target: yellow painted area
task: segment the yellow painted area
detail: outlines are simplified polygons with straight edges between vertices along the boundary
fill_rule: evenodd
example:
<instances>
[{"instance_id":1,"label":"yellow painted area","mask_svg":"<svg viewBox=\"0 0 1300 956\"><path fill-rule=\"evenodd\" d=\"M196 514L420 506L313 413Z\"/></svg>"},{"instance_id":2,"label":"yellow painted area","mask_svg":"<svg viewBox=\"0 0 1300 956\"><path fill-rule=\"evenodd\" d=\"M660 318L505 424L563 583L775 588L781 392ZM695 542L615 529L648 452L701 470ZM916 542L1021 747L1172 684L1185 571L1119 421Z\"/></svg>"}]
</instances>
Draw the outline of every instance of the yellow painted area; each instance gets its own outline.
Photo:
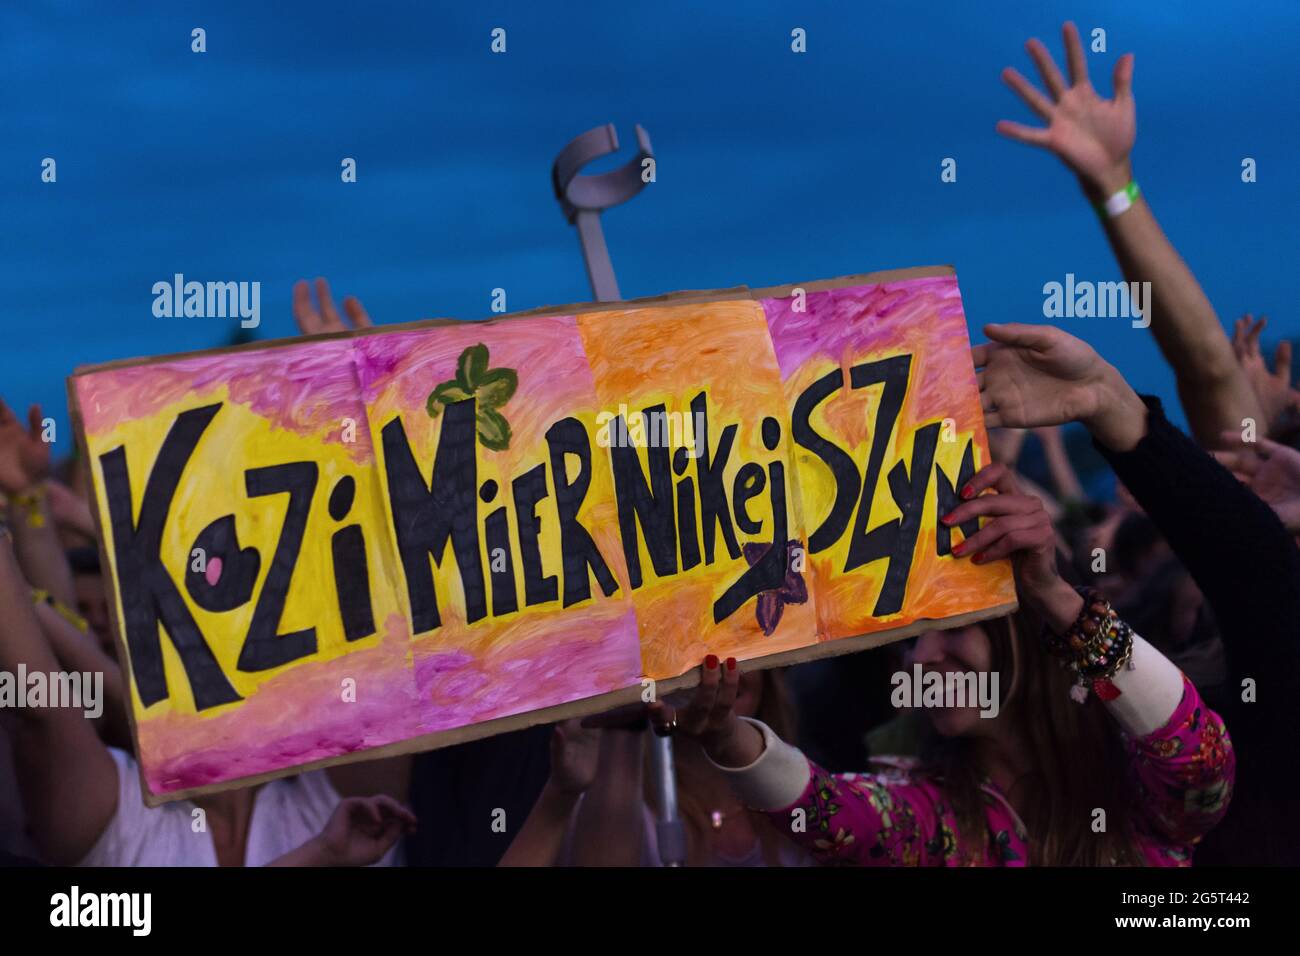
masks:
<instances>
[{"instance_id":1,"label":"yellow painted area","mask_svg":"<svg viewBox=\"0 0 1300 956\"><path fill-rule=\"evenodd\" d=\"M374 470L357 464L346 446L323 435L309 436L272 426L266 419L229 400L223 387L163 407L147 417L122 422L99 434L87 436L94 467L97 505L115 578L116 565L99 455L125 444L134 512L138 517L151 467L178 413L215 402L224 403L198 442L179 483L164 530L161 559L229 681L244 698L284 671L314 661L328 661L376 644L388 614L406 615L405 604L392 587L392 558L387 549L387 510ZM315 462L320 470L301 547L277 633L315 628L317 653L271 670L250 673L238 671L236 664L279 541L289 501L288 493L250 498L245 487L246 470L297 461ZM183 584L194 540L209 523L233 513L241 548L255 547L262 559L250 601L227 612L210 612L196 605ZM359 522L365 534L376 635L347 643L338 609L330 541L335 530ZM159 631L170 697L150 707L149 716L167 713L196 714L195 704L181 662L162 626ZM356 498L349 514L338 523L328 513L329 495L340 477L348 475L356 481ZM237 702L204 710L199 716L209 719L241 705ZM146 715L132 681L132 700L138 718Z\"/></svg>"}]
</instances>

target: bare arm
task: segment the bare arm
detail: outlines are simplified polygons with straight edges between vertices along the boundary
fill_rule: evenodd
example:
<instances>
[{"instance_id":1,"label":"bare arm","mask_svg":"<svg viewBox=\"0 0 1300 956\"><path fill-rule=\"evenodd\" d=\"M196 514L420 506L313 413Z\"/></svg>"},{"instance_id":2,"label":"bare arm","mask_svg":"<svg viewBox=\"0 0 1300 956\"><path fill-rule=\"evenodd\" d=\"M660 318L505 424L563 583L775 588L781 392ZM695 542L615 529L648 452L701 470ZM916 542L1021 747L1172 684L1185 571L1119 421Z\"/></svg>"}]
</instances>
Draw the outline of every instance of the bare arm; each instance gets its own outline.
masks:
<instances>
[{"instance_id":1,"label":"bare arm","mask_svg":"<svg viewBox=\"0 0 1300 956\"><path fill-rule=\"evenodd\" d=\"M13 738L20 788L34 839L46 861L60 866L75 863L89 852L116 812L118 786L116 765L90 722L79 709L51 707L29 707L16 710L17 724ZM21 664L30 673L52 674L59 670L59 662L45 640L31 602L27 584L20 573L9 533L0 529L0 606L6 609L0 617L0 669L16 675Z\"/></svg>"},{"instance_id":2,"label":"bare arm","mask_svg":"<svg viewBox=\"0 0 1300 956\"><path fill-rule=\"evenodd\" d=\"M1143 307L1160 350L1175 372L1179 394L1195 436L1205 445L1215 445L1224 429L1241 430L1243 418L1265 424L1262 409L1213 308L1192 273L1163 232L1146 202L1140 195L1128 210L1105 220L1106 234L1127 281L1150 283L1150 297ZM1126 54L1117 61L1113 76L1114 98L1102 99L1090 84L1084 50L1075 26L1068 22L1063 29L1070 77L1068 84L1043 44L1034 38L1027 46L1049 92L1045 95L1014 69L1005 69L1002 77L1049 126L1035 128L1007 121L999 122L998 131L1014 140L1044 147L1058 156L1076 175L1084 192L1094 204L1124 189L1132 178L1130 154L1136 135L1135 106L1132 93L1133 54Z\"/></svg>"},{"instance_id":3,"label":"bare arm","mask_svg":"<svg viewBox=\"0 0 1300 956\"><path fill-rule=\"evenodd\" d=\"M63 668L71 672L103 674L102 715L96 720L101 735L109 745L131 750L131 734L127 711L128 703L126 688L121 670L116 661L104 653L91 634L82 632L49 604L37 603L34 608L43 635Z\"/></svg>"},{"instance_id":4,"label":"bare arm","mask_svg":"<svg viewBox=\"0 0 1300 956\"><path fill-rule=\"evenodd\" d=\"M605 731L600 749L599 770L579 809L574 828L573 861L578 866L640 866L645 816L643 778L645 734L612 729Z\"/></svg>"},{"instance_id":5,"label":"bare arm","mask_svg":"<svg viewBox=\"0 0 1300 956\"><path fill-rule=\"evenodd\" d=\"M43 440L42 413L39 406L30 406L26 428L4 402L0 400L0 489L9 500L11 529L15 551L26 578L32 585L47 591L69 606L76 604L71 571L63 551L47 499L45 483L50 471L50 446Z\"/></svg>"},{"instance_id":6,"label":"bare arm","mask_svg":"<svg viewBox=\"0 0 1300 956\"><path fill-rule=\"evenodd\" d=\"M520 831L498 863L502 867L546 867L555 865L561 851L569 821L581 794L561 790L552 781L548 781Z\"/></svg>"},{"instance_id":7,"label":"bare arm","mask_svg":"<svg viewBox=\"0 0 1300 956\"><path fill-rule=\"evenodd\" d=\"M1192 431L1203 445L1214 447L1224 429L1240 432L1247 417L1264 430L1267 425L1262 409L1212 305L1191 272L1163 232L1146 201L1141 196L1130 210L1105 222L1106 233L1127 280L1151 283L1150 314L1151 330L1164 357L1175 371L1178 393Z\"/></svg>"},{"instance_id":8,"label":"bare arm","mask_svg":"<svg viewBox=\"0 0 1300 956\"><path fill-rule=\"evenodd\" d=\"M550 744L551 758L551 776L521 829L499 862L498 866L509 867L532 866L543 867L554 866L559 858L574 808L595 777L604 734L600 730L583 727L580 719L571 719L555 726Z\"/></svg>"},{"instance_id":9,"label":"bare arm","mask_svg":"<svg viewBox=\"0 0 1300 956\"><path fill-rule=\"evenodd\" d=\"M49 508L44 486L37 483L11 496L11 529L14 539L15 551L26 579L35 587L48 592L68 607L76 607L76 597L71 570L59 538L57 527Z\"/></svg>"},{"instance_id":10,"label":"bare arm","mask_svg":"<svg viewBox=\"0 0 1300 956\"><path fill-rule=\"evenodd\" d=\"M369 797L350 797L341 801L320 833L293 850L266 864L273 867L296 866L369 866L381 860L403 834L413 832L417 822L413 813L403 804L385 795Z\"/></svg>"}]
</instances>

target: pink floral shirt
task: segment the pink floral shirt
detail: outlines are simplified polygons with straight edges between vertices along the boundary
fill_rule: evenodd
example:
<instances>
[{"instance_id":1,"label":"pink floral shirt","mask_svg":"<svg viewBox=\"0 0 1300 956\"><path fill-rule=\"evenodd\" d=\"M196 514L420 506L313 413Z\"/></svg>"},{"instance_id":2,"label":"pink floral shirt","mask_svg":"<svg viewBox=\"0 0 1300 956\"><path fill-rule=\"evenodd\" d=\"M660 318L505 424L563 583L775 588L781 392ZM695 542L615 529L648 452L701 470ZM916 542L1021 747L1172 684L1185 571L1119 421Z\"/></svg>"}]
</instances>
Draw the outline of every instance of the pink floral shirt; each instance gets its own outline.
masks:
<instances>
[{"instance_id":1,"label":"pink floral shirt","mask_svg":"<svg viewBox=\"0 0 1300 956\"><path fill-rule=\"evenodd\" d=\"M802 808L807 813L806 829L791 836L807 848L819 864L957 866L973 862L958 851L955 815L939 784L919 773L914 761L894 759L882 772L832 775L810 761L811 778L801 797L788 807L768 812L779 827L788 830L793 809ZM1227 812L1235 770L1235 755L1221 717L1206 706L1185 676L1182 700L1165 725L1147 736L1126 738L1136 785L1135 844L1147 866L1189 866L1194 846ZM1024 866L1028 858L1027 837L1022 824L1001 792L986 782L984 789L989 837L986 851L974 863L991 866Z\"/></svg>"}]
</instances>

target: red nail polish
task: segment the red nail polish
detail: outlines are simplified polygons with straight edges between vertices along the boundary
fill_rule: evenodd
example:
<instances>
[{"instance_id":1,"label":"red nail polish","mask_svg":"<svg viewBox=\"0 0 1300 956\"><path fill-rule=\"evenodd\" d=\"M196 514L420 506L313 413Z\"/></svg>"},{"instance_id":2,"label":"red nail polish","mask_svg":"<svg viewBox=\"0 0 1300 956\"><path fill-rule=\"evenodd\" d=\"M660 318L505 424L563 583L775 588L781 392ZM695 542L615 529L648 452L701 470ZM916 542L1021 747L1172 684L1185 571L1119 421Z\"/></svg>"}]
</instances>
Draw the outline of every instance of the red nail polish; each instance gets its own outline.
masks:
<instances>
[{"instance_id":1,"label":"red nail polish","mask_svg":"<svg viewBox=\"0 0 1300 956\"><path fill-rule=\"evenodd\" d=\"M710 654L706 656L705 663L705 667L709 670L713 670L717 668L719 663L719 659L716 655Z\"/></svg>"},{"instance_id":2,"label":"red nail polish","mask_svg":"<svg viewBox=\"0 0 1300 956\"><path fill-rule=\"evenodd\" d=\"M965 542L959 542L951 547L951 551L954 556L960 556L964 551L966 547Z\"/></svg>"},{"instance_id":3,"label":"red nail polish","mask_svg":"<svg viewBox=\"0 0 1300 956\"><path fill-rule=\"evenodd\" d=\"M960 494L962 499L968 500L974 496L974 492L969 485L962 489Z\"/></svg>"},{"instance_id":4,"label":"red nail polish","mask_svg":"<svg viewBox=\"0 0 1300 956\"><path fill-rule=\"evenodd\" d=\"M736 659L733 657L729 657L726 661L726 667L728 671L734 671L736 667L737 663Z\"/></svg>"},{"instance_id":5,"label":"red nail polish","mask_svg":"<svg viewBox=\"0 0 1300 956\"><path fill-rule=\"evenodd\" d=\"M984 561L985 555L983 552L979 552L972 559L973 563L981 563Z\"/></svg>"}]
</instances>

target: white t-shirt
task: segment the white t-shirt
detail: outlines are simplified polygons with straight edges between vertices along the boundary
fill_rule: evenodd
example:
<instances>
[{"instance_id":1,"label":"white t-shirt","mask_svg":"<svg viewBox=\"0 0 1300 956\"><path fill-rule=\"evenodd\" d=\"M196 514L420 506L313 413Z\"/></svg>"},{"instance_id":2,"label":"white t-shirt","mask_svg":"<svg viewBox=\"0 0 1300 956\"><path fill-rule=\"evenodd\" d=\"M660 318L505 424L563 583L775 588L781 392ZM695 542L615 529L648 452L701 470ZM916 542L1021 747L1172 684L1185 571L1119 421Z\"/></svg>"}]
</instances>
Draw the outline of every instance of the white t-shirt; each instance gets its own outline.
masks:
<instances>
[{"instance_id":1,"label":"white t-shirt","mask_svg":"<svg viewBox=\"0 0 1300 956\"><path fill-rule=\"evenodd\" d=\"M210 831L193 831L195 804L185 799L150 809L143 803L138 766L133 757L118 749L108 748L117 766L118 800L116 812L95 845L78 866L106 867L121 866L182 866L205 867L218 865ZM292 851L320 833L341 799L324 771L305 772L295 777L274 780L261 786L255 796L247 840L245 866L263 866ZM400 842L375 865L396 866Z\"/></svg>"}]
</instances>

